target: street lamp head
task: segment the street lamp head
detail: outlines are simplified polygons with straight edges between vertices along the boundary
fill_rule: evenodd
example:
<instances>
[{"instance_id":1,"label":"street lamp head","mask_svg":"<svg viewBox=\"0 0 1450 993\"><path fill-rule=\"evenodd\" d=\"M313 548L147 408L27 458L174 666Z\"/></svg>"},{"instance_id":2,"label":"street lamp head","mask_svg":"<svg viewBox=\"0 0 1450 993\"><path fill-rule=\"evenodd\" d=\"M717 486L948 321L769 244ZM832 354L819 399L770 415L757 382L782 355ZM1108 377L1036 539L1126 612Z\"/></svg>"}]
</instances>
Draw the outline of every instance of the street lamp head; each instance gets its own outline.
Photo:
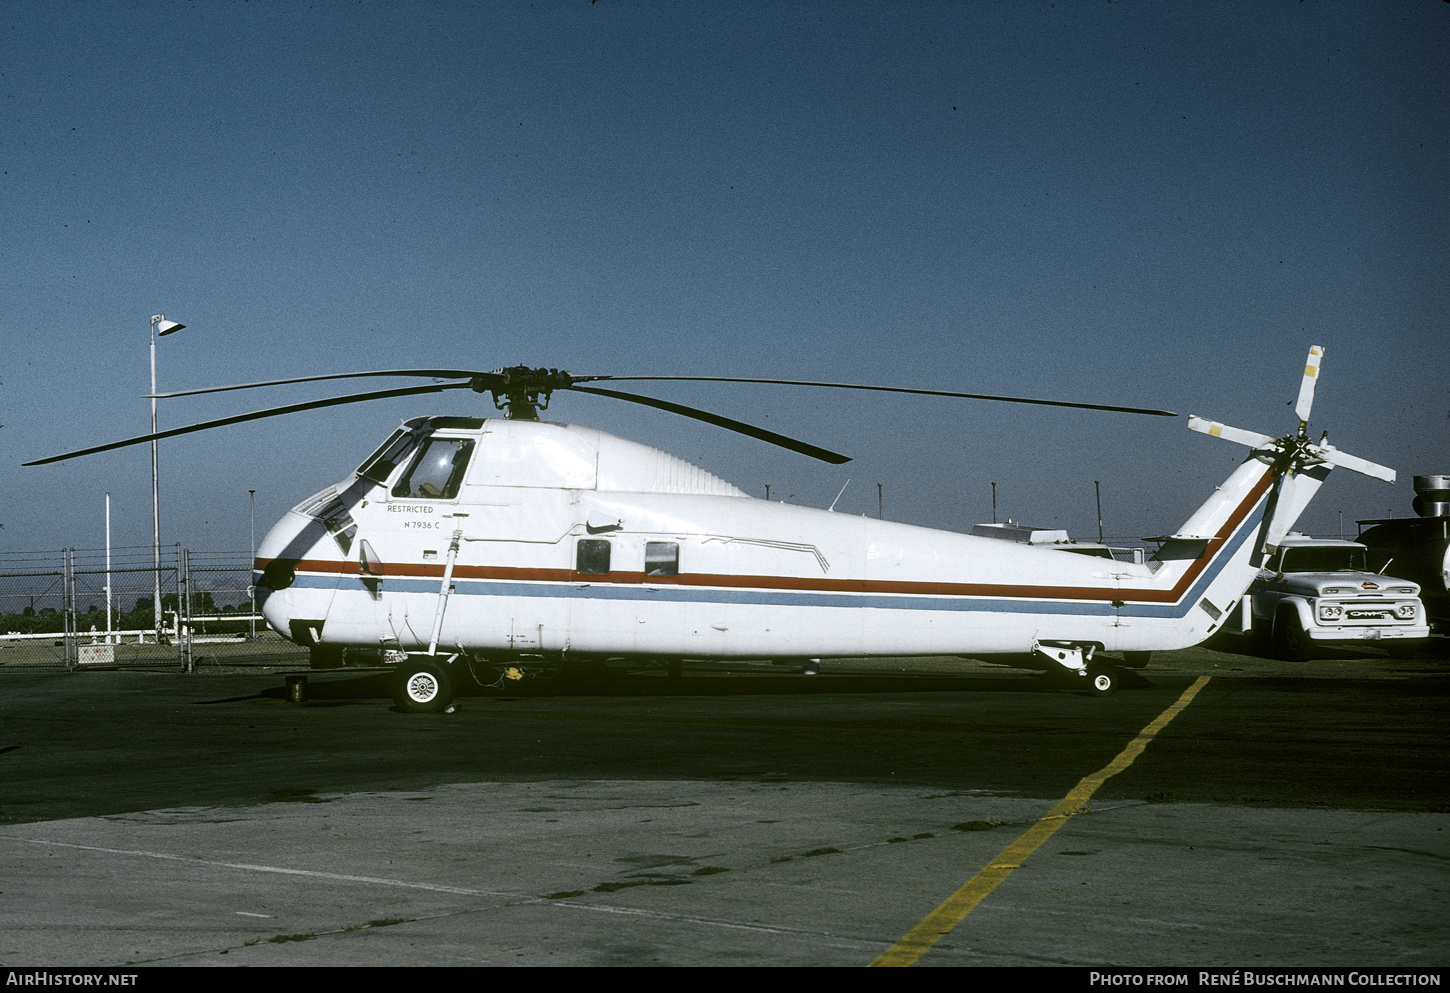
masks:
<instances>
[{"instance_id":1,"label":"street lamp head","mask_svg":"<svg viewBox=\"0 0 1450 993\"><path fill-rule=\"evenodd\" d=\"M185 325L175 322L167 320L162 317L159 321L155 321L156 329L159 336L164 336L183 329Z\"/></svg>"}]
</instances>

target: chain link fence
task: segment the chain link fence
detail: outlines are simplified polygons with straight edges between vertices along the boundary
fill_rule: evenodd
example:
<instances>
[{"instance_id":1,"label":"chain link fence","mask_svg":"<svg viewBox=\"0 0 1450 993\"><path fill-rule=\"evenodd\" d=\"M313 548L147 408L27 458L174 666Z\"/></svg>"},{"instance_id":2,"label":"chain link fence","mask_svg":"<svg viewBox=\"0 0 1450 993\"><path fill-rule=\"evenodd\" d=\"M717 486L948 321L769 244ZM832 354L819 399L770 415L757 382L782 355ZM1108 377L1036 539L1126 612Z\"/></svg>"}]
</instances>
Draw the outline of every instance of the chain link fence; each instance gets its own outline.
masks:
<instances>
[{"instance_id":1,"label":"chain link fence","mask_svg":"<svg viewBox=\"0 0 1450 993\"><path fill-rule=\"evenodd\" d=\"M0 552L0 667L95 667L140 665L191 669L205 665L307 665L307 653L269 630L254 608L249 553L193 553L177 545L162 547L159 563L151 546L104 549L64 549L52 552Z\"/></svg>"}]
</instances>

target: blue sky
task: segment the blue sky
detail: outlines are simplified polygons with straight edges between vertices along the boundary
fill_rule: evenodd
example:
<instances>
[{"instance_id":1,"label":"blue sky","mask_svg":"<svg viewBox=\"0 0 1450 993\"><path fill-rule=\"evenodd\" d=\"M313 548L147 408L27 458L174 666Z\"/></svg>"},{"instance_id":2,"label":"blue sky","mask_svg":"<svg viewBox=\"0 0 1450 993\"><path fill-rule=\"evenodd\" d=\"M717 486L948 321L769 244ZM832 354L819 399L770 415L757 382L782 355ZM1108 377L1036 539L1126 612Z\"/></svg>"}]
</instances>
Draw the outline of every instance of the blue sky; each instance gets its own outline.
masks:
<instances>
[{"instance_id":1,"label":"blue sky","mask_svg":"<svg viewBox=\"0 0 1450 993\"><path fill-rule=\"evenodd\" d=\"M257 3L10 4L0 17L0 283L7 344L0 362L0 551L101 546L109 490L115 545L150 543L150 460L145 446L47 467L20 468L28 460L145 432L149 422L148 318L159 312L188 326L157 345L162 390L364 369L541 365L587 373L754 376L858 382L1166 407L1178 420L776 387L656 386L650 392L762 425L857 457L833 468L692 422L600 399L560 394L546 417L597 427L674 452L757 494L825 507L850 478L837 511L875 514L880 482L888 518L960 530L990 518L995 480L999 515L1096 536L1095 479L1109 535L1155 534L1179 525L1240 460L1244 450L1185 430L1189 412L1274 434L1287 433L1307 346L1327 347L1311 431L1401 473L1395 487L1336 471L1303 522L1310 531L1336 532L1339 519L1409 514L1411 475L1450 472L1446 307L1450 294L1450 3L629 3ZM347 474L406 416L492 412L487 397L456 393L281 418L161 443L163 541L214 552L248 548L248 490L255 490L259 534L289 507ZM327 384L161 401L163 428L348 391Z\"/></svg>"}]
</instances>

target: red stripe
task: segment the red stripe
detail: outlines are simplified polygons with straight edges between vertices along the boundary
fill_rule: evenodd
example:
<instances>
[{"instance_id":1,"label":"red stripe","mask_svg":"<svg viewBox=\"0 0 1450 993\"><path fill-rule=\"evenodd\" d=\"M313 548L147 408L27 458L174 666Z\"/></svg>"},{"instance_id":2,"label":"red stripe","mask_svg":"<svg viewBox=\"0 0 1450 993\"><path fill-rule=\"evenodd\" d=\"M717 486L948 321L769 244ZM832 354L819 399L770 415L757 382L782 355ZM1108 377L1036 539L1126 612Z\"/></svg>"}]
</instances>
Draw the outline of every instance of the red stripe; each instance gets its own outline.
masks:
<instances>
[{"instance_id":1,"label":"red stripe","mask_svg":"<svg viewBox=\"0 0 1450 993\"><path fill-rule=\"evenodd\" d=\"M574 570L454 565L454 580L534 581L555 583L738 588L777 591L826 592L1047 599L1122 601L1140 603L1175 603L1213 561L1272 484L1278 473L1267 471L1215 535L1208 539L1204 554L1194 561L1170 590L1091 587L1064 587L934 582L851 580L779 576L691 574L672 576L647 575L642 572L612 571L605 576L578 573ZM360 564L352 561L303 559L295 564L297 572L350 576L362 575ZM442 578L443 564L387 563L384 578ZM257 558L253 569L261 572L271 560Z\"/></svg>"}]
</instances>

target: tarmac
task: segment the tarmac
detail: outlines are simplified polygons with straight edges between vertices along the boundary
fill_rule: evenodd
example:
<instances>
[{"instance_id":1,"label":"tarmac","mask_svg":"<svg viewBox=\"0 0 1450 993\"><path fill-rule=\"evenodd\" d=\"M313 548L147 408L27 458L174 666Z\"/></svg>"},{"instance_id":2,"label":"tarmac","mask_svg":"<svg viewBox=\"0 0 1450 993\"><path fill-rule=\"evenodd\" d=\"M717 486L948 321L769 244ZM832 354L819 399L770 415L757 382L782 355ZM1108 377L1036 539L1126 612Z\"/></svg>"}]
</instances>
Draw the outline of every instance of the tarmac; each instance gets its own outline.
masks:
<instances>
[{"instance_id":1,"label":"tarmac","mask_svg":"<svg viewBox=\"0 0 1450 993\"><path fill-rule=\"evenodd\" d=\"M1368 648L1300 664L1200 649L1158 656L1108 699L1064 692L1029 673L956 659L827 662L818 677L767 665L688 669L682 678L620 674L589 686L534 684L465 696L454 714L414 716L395 711L378 673L310 673L306 703L288 702L281 668L1 672L0 959L13 967L615 965L865 966L881 960L937 908L994 866L1001 879L909 963L925 966L1392 967L1436 971L1450 959L1446 659L1395 660ZM1138 742L1143 747L1066 816L1043 819ZM1003 855L1044 830L1048 835L1023 858ZM1192 699L1149 736L1143 734L1190 693Z\"/></svg>"}]
</instances>

